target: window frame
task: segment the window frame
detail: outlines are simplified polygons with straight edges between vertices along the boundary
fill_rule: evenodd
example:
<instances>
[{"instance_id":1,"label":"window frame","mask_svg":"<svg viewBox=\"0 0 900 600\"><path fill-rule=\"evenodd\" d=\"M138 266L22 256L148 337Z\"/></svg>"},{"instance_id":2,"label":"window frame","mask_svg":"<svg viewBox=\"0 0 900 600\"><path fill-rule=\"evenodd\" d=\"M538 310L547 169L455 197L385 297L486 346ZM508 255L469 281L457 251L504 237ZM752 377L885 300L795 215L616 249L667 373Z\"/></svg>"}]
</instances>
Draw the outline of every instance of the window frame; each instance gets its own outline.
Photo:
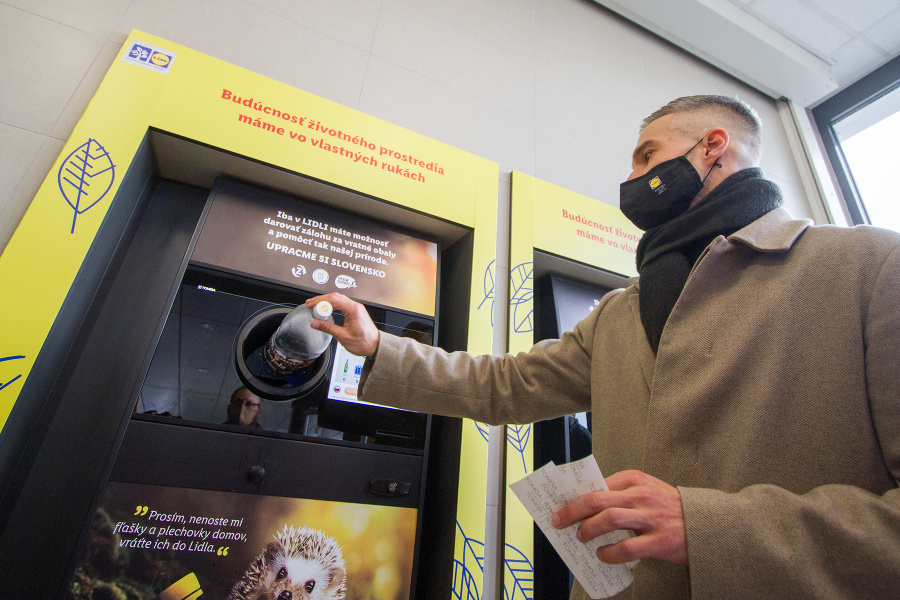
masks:
<instances>
[{"instance_id":1,"label":"window frame","mask_svg":"<svg viewBox=\"0 0 900 600\"><path fill-rule=\"evenodd\" d=\"M810 111L817 128L826 154L830 162L843 198L844 204L852 223L856 225L871 223L836 134L834 124L900 87L900 56L898 56L820 104L814 107Z\"/></svg>"}]
</instances>

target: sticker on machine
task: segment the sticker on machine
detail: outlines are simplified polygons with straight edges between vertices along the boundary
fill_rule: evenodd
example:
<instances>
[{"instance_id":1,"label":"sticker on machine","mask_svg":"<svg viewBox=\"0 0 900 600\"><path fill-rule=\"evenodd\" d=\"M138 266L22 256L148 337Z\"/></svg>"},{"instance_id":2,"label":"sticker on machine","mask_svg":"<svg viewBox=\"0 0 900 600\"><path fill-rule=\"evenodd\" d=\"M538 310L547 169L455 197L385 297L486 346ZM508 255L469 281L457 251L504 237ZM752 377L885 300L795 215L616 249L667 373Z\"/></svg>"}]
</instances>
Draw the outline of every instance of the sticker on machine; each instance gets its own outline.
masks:
<instances>
[{"instance_id":1,"label":"sticker on machine","mask_svg":"<svg viewBox=\"0 0 900 600\"><path fill-rule=\"evenodd\" d=\"M356 283L354 278L346 275L339 275L335 280L335 286L341 289L353 288L357 287Z\"/></svg>"},{"instance_id":2,"label":"sticker on machine","mask_svg":"<svg viewBox=\"0 0 900 600\"><path fill-rule=\"evenodd\" d=\"M176 56L176 53L156 46L135 40L124 56L122 60L155 71L159 73L168 74Z\"/></svg>"}]
</instances>

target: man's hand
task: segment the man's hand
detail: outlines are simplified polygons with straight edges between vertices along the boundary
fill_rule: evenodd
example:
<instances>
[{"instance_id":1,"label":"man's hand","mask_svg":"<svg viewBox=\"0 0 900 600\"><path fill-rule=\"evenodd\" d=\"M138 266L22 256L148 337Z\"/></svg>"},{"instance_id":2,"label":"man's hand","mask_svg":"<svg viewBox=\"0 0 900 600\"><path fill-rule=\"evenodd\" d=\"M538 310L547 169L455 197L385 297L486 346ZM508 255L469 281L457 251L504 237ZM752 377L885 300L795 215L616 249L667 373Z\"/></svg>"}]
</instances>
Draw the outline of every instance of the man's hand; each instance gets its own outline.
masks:
<instances>
[{"instance_id":1,"label":"man's hand","mask_svg":"<svg viewBox=\"0 0 900 600\"><path fill-rule=\"evenodd\" d=\"M374 324L365 307L340 293L331 293L315 297L306 300L306 306L311 309L319 302L324 300L329 302L335 310L340 310L344 316L344 326L339 326L334 323L314 319L310 325L315 329L323 331L333 336L347 350L351 353L358 356L371 357L377 349L380 337L380 333Z\"/></svg>"},{"instance_id":2,"label":"man's hand","mask_svg":"<svg viewBox=\"0 0 900 600\"><path fill-rule=\"evenodd\" d=\"M600 535L619 529L633 530L636 536L598 549L597 556L605 563L620 564L648 557L658 558L682 565L687 565L687 556L684 520L680 492L675 488L658 479L636 470L618 472L606 479L610 492L593 492L562 508L553 517L553 525L560 530L581 521L577 534L579 541L586 542Z\"/></svg>"}]
</instances>

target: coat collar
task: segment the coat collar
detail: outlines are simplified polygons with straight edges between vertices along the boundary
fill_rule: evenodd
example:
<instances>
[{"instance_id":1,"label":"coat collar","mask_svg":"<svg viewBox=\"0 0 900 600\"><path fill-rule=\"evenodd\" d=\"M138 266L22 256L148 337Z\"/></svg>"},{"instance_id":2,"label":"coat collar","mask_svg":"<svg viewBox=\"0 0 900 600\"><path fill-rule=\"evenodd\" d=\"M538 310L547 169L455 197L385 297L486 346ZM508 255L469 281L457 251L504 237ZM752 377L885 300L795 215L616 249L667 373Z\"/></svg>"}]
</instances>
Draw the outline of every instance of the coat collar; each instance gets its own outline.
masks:
<instances>
[{"instance_id":1,"label":"coat collar","mask_svg":"<svg viewBox=\"0 0 900 600\"><path fill-rule=\"evenodd\" d=\"M768 252L787 251L807 228L812 225L812 221L806 219L798 220L794 219L786 209L780 207L771 211L729 236L728 240L741 242L759 251Z\"/></svg>"},{"instance_id":2,"label":"coat collar","mask_svg":"<svg viewBox=\"0 0 900 600\"><path fill-rule=\"evenodd\" d=\"M804 231L814 223L807 219L795 220L786 208L780 207L769 212L728 237L728 241L740 242L758 251L767 252L788 251ZM628 280L634 287L639 288L639 277L635 276Z\"/></svg>"}]
</instances>

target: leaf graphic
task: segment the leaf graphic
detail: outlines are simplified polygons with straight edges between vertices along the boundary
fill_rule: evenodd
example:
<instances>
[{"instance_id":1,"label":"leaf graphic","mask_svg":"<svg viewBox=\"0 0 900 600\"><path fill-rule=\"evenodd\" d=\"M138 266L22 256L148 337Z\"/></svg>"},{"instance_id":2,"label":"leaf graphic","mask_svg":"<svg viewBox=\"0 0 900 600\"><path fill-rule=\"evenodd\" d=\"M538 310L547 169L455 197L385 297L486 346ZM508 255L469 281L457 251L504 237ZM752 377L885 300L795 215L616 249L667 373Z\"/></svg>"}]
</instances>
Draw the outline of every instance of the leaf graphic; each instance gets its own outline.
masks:
<instances>
[{"instance_id":1,"label":"leaf graphic","mask_svg":"<svg viewBox=\"0 0 900 600\"><path fill-rule=\"evenodd\" d=\"M459 600L479 600L479 592L476 579L473 574L476 565L482 575L484 567L484 543L467 536L457 520L457 529L463 540L463 561L454 560L453 597ZM534 569L532 563L521 551L509 544L505 544L504 561L504 596L506 600L533 600L533 585Z\"/></svg>"},{"instance_id":2,"label":"leaf graphic","mask_svg":"<svg viewBox=\"0 0 900 600\"><path fill-rule=\"evenodd\" d=\"M109 154L97 140L90 138L86 142L69 154L60 167L58 174L58 185L64 198L74 212L71 233L73 233L78 215L82 214L97 204L109 191L114 181L115 167Z\"/></svg>"},{"instance_id":3,"label":"leaf graphic","mask_svg":"<svg viewBox=\"0 0 900 600\"><path fill-rule=\"evenodd\" d=\"M525 425L507 425L507 440L521 455L524 471L528 473L524 455L530 438L531 430L531 424ZM487 444L489 443L490 433L489 426L483 423L473 421L478 431Z\"/></svg>"},{"instance_id":4,"label":"leaf graphic","mask_svg":"<svg viewBox=\"0 0 900 600\"><path fill-rule=\"evenodd\" d=\"M533 262L517 265L510 273L510 281L511 293L510 304L513 308L513 324L515 333L525 333L533 331Z\"/></svg>"},{"instance_id":5,"label":"leaf graphic","mask_svg":"<svg viewBox=\"0 0 900 600\"><path fill-rule=\"evenodd\" d=\"M531 562L521 551L509 544L505 544L505 566L504 595L506 600L533 600L534 568Z\"/></svg>"},{"instance_id":6,"label":"leaf graphic","mask_svg":"<svg viewBox=\"0 0 900 600\"><path fill-rule=\"evenodd\" d=\"M477 429L486 442L489 442L490 432L488 425L480 422L474 421L474 423Z\"/></svg>"},{"instance_id":7,"label":"leaf graphic","mask_svg":"<svg viewBox=\"0 0 900 600\"><path fill-rule=\"evenodd\" d=\"M10 380L5 383L0 383L0 391L1 391L8 386L20 378L22 374L18 374ZM26 357L23 355L16 355L14 356L9 356L0 358L0 362L8 361L13 360L23 359Z\"/></svg>"},{"instance_id":8,"label":"leaf graphic","mask_svg":"<svg viewBox=\"0 0 900 600\"><path fill-rule=\"evenodd\" d=\"M477 309L481 309L482 305L489 299L491 300L491 325L494 326L494 312L493 308L495 284L494 273L494 267L495 261L491 261L488 265L485 271L483 283L484 295L482 302L478 305Z\"/></svg>"},{"instance_id":9,"label":"leaf graphic","mask_svg":"<svg viewBox=\"0 0 900 600\"><path fill-rule=\"evenodd\" d=\"M526 474L528 471L525 460L525 452L530 438L531 424L525 425L509 425L507 428L507 438L510 444L520 453L522 460L523 468Z\"/></svg>"},{"instance_id":10,"label":"leaf graphic","mask_svg":"<svg viewBox=\"0 0 900 600\"><path fill-rule=\"evenodd\" d=\"M484 561L484 543L467 536L457 520L457 529L463 540L463 553L462 562L454 559L453 594L454 598L461 600L479 600L479 590L477 581L473 574L475 568L479 573L483 573Z\"/></svg>"},{"instance_id":11,"label":"leaf graphic","mask_svg":"<svg viewBox=\"0 0 900 600\"><path fill-rule=\"evenodd\" d=\"M477 583L472 575L458 560L454 560L453 597L460 600L479 600Z\"/></svg>"}]
</instances>

